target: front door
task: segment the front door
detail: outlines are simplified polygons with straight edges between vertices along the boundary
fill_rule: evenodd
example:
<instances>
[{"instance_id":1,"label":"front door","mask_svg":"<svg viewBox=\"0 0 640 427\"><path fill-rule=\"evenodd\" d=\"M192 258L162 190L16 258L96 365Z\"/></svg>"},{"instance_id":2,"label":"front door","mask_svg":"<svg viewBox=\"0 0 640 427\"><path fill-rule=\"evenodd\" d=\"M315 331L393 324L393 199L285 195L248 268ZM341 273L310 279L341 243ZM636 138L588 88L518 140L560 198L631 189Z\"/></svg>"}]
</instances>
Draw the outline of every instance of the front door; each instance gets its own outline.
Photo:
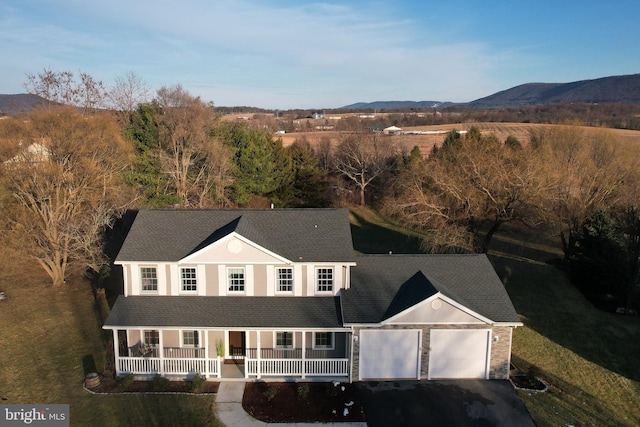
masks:
<instances>
[{"instance_id":1,"label":"front door","mask_svg":"<svg viewBox=\"0 0 640 427\"><path fill-rule=\"evenodd\" d=\"M238 360L243 360L246 354L246 335L244 331L229 331L229 354L231 359Z\"/></svg>"}]
</instances>

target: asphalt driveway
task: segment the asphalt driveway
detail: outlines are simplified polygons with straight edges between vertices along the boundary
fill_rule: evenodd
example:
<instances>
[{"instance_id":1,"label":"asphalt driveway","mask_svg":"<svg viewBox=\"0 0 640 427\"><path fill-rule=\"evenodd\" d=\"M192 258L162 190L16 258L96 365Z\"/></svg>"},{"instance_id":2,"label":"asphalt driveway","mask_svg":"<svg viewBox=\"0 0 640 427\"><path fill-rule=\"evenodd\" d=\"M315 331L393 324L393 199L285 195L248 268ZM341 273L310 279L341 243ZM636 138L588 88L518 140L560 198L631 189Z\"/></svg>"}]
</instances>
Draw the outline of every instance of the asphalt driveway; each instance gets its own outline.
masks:
<instances>
[{"instance_id":1,"label":"asphalt driveway","mask_svg":"<svg viewBox=\"0 0 640 427\"><path fill-rule=\"evenodd\" d=\"M406 426L508 426L531 427L535 426L528 412L508 380L447 380L441 381L362 382L359 389L361 400L369 427Z\"/></svg>"}]
</instances>

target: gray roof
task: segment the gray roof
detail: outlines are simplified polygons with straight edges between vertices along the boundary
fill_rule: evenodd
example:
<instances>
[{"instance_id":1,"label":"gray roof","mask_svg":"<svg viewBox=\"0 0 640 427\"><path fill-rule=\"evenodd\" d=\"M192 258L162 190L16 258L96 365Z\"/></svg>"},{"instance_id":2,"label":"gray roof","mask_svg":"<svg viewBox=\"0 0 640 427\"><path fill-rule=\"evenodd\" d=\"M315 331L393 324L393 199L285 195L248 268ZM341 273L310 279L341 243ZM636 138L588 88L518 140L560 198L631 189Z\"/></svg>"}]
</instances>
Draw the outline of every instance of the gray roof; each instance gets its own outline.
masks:
<instances>
[{"instance_id":1,"label":"gray roof","mask_svg":"<svg viewBox=\"0 0 640 427\"><path fill-rule=\"evenodd\" d=\"M235 232L255 243L289 260L299 262L353 262L355 258L347 209L153 209L139 211L116 259L117 262L138 261L175 262L205 247L230 233Z\"/></svg>"},{"instance_id":2,"label":"gray roof","mask_svg":"<svg viewBox=\"0 0 640 427\"><path fill-rule=\"evenodd\" d=\"M351 288L342 292L343 315L345 324L378 323L393 316L439 292L479 314L495 322L521 322L502 283L486 255L364 255L356 258L357 266L351 268Z\"/></svg>"},{"instance_id":3,"label":"gray roof","mask_svg":"<svg viewBox=\"0 0 640 427\"><path fill-rule=\"evenodd\" d=\"M225 328L305 328L343 328L338 297L231 297L227 296L217 297L189 296L119 296L104 326L105 328L156 327Z\"/></svg>"}]
</instances>

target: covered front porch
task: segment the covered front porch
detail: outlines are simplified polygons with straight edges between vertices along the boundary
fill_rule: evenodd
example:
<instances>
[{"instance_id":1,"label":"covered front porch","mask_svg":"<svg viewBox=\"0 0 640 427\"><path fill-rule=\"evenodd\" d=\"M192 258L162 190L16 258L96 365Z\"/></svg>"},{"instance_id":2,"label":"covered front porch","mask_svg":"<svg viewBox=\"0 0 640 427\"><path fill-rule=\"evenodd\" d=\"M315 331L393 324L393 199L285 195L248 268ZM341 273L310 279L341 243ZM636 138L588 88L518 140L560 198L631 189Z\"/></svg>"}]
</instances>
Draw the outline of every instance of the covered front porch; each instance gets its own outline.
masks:
<instances>
[{"instance_id":1,"label":"covered front porch","mask_svg":"<svg viewBox=\"0 0 640 427\"><path fill-rule=\"evenodd\" d=\"M116 376L132 374L141 377L149 377L158 374L168 378L181 379L201 375L208 379L236 379L240 380L263 379L331 379L350 380L351 333L344 329L291 329L287 330L233 329L167 329L146 327L133 329L113 329Z\"/></svg>"}]
</instances>

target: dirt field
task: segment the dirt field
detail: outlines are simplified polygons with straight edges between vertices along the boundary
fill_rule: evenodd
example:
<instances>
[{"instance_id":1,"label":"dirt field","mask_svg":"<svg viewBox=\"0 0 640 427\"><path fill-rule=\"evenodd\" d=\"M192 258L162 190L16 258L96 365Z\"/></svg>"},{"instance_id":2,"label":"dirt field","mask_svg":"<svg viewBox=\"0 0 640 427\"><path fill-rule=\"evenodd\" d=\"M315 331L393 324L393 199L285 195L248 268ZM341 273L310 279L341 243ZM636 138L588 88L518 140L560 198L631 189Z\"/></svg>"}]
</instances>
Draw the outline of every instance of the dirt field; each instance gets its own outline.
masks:
<instances>
[{"instance_id":1,"label":"dirt field","mask_svg":"<svg viewBox=\"0 0 640 427\"><path fill-rule=\"evenodd\" d=\"M393 142L403 149L409 151L417 145L423 154L429 153L434 144L441 144L446 137L446 133L452 129L467 130L473 126L479 128L483 134L495 134L502 142L511 134L523 143L529 143L531 130L552 125L541 124L481 122L483 123L472 123L452 124L403 128L403 132L412 131L439 131L443 132L424 135L402 135L392 136ZM285 147L292 144L295 140L303 137L312 144L317 144L322 138L329 138L333 146L339 142L341 132L335 131L314 131L312 132L297 132L280 135ZM640 144L640 131L610 129L610 131L619 136L622 142ZM585 127L589 132L595 128Z\"/></svg>"}]
</instances>

